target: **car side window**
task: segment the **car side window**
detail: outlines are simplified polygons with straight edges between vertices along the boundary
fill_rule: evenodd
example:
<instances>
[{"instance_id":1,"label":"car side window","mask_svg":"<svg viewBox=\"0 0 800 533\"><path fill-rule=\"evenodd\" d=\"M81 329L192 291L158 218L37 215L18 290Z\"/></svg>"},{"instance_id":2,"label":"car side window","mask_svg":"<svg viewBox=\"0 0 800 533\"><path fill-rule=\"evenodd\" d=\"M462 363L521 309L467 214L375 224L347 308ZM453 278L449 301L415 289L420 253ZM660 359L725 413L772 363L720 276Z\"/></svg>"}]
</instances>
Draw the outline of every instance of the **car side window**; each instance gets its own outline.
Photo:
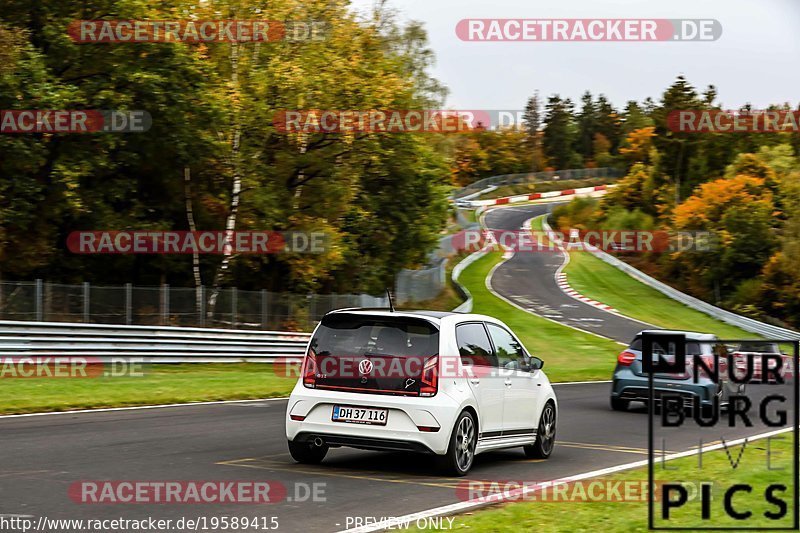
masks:
<instances>
[{"instance_id":1,"label":"car side window","mask_svg":"<svg viewBox=\"0 0 800 533\"><path fill-rule=\"evenodd\" d=\"M525 354L521 344L505 329L499 326L492 324L487 324L488 329L497 355L498 363L501 368L511 368L507 365L513 363L518 366L525 362Z\"/></svg>"},{"instance_id":2,"label":"car side window","mask_svg":"<svg viewBox=\"0 0 800 533\"><path fill-rule=\"evenodd\" d=\"M469 323L456 326L456 338L460 356L463 364L467 365L486 366L497 366L497 358L494 354L485 327L480 323Z\"/></svg>"}]
</instances>

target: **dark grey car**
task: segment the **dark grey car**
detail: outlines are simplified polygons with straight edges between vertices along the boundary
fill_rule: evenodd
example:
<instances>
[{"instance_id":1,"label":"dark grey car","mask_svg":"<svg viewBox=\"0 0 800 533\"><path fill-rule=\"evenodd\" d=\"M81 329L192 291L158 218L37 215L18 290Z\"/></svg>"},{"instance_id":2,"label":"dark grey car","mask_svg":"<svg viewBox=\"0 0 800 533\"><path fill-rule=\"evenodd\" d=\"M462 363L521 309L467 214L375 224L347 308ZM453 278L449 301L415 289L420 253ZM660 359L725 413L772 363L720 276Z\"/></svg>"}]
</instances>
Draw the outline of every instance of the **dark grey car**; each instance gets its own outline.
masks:
<instances>
[{"instance_id":1,"label":"dark grey car","mask_svg":"<svg viewBox=\"0 0 800 533\"><path fill-rule=\"evenodd\" d=\"M726 353L715 335L687 331L645 330L636 335L629 347L619 354L617 364L612 377L611 409L625 411L631 402L649 402L649 385L648 374L644 371L642 363L642 335L649 332L653 333L686 335L687 367L683 373L654 374L654 398L658 403L664 394L681 397L685 406L694 406L696 401L704 411L713 407L718 399L720 407L726 407L731 394L735 394L743 391L743 386L732 382L728 378ZM695 383L691 361L696 354L702 356L709 365L713 365L715 350L719 356L720 366L718 383L704 372L700 371ZM667 358L675 353L660 353Z\"/></svg>"}]
</instances>

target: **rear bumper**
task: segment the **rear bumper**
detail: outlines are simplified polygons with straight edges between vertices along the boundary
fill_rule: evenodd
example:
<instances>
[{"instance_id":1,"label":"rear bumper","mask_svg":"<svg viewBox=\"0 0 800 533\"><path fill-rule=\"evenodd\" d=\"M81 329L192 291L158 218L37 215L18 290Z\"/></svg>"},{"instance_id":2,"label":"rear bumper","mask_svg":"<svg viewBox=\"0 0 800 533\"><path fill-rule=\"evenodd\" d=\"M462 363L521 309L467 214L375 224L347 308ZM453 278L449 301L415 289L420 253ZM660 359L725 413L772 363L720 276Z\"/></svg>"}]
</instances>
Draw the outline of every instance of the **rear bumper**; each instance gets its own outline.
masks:
<instances>
[{"instance_id":1,"label":"rear bumper","mask_svg":"<svg viewBox=\"0 0 800 533\"><path fill-rule=\"evenodd\" d=\"M434 397L406 397L326 391L303 388L301 384L291 395L287 408L286 419L286 436L289 441L312 441L318 436L330 445L379 450L410 451L443 455L447 451L450 434L460 411L458 402L441 391ZM333 405L342 405L388 409L387 425L368 425L332 421ZM293 420L290 416L303 417L303 420ZM430 431L421 431L419 427L430 428Z\"/></svg>"},{"instance_id":2,"label":"rear bumper","mask_svg":"<svg viewBox=\"0 0 800 533\"><path fill-rule=\"evenodd\" d=\"M656 402L661 402L663 397L674 398L678 397L683 400L684 405L691 406L698 399L701 405L713 405L717 386L714 382L694 384L690 379L686 382L665 382L661 380L654 381L653 398ZM646 402L650 400L650 394L648 378L615 378L612 382L611 398L631 401L641 401Z\"/></svg>"},{"instance_id":3,"label":"rear bumper","mask_svg":"<svg viewBox=\"0 0 800 533\"><path fill-rule=\"evenodd\" d=\"M307 431L301 431L295 435L293 442L306 443L313 443L315 439L320 438L329 446L344 446L368 450L391 451L402 451L431 454L435 453L427 444L420 442L390 439L378 437L353 436L340 434L318 433Z\"/></svg>"}]
</instances>

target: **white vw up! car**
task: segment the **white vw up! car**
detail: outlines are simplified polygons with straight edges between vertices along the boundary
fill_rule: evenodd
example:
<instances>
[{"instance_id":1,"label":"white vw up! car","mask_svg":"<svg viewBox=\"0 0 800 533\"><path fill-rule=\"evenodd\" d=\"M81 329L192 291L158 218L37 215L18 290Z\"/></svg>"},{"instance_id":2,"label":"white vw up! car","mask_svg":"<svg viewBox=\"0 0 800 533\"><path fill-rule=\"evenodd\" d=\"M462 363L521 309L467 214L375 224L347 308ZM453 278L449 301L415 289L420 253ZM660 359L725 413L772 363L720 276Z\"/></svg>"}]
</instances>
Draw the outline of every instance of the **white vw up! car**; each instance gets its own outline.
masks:
<instances>
[{"instance_id":1,"label":"white vw up! car","mask_svg":"<svg viewBox=\"0 0 800 533\"><path fill-rule=\"evenodd\" d=\"M330 448L343 446L372 450L399 450L435 454L447 473L466 475L476 454L491 450L521 446L529 457L548 458L554 449L558 405L552 386L542 370L543 360L531 356L507 326L500 321L484 315L419 311L412 312L368 309L344 309L328 313L315 330L307 350L299 380L291 394L286 413L286 432L291 456L300 463L320 463Z\"/></svg>"}]
</instances>

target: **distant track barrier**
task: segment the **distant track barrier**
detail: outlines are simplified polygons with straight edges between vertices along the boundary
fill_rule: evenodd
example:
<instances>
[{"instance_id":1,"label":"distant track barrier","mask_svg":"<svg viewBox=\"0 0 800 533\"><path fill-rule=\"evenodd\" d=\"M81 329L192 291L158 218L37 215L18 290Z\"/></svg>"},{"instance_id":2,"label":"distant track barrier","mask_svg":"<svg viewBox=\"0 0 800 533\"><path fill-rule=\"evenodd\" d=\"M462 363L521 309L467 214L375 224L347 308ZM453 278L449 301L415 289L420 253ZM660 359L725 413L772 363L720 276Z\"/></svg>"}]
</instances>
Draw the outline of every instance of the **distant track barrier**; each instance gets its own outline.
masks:
<instances>
[{"instance_id":1,"label":"distant track barrier","mask_svg":"<svg viewBox=\"0 0 800 533\"><path fill-rule=\"evenodd\" d=\"M469 205L474 207L500 205L531 201L566 196L583 195L601 191L606 191L616 186L612 184L610 185L603 185L546 192L525 194L484 200L468 200Z\"/></svg>"}]
</instances>

